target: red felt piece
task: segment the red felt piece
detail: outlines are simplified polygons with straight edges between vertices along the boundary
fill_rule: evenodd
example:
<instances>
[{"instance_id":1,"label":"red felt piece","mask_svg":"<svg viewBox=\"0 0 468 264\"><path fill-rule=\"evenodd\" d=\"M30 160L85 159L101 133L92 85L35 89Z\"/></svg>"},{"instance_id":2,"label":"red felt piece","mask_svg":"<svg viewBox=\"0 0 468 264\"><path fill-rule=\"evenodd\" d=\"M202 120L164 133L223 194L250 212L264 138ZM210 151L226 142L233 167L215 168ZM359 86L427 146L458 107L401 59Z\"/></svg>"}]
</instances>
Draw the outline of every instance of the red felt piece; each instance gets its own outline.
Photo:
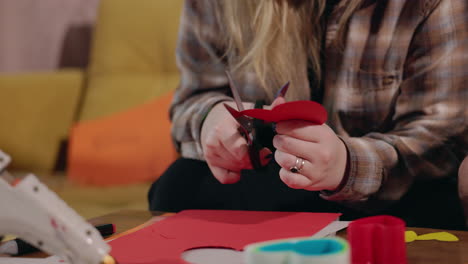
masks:
<instances>
[{"instance_id":1,"label":"red felt piece","mask_svg":"<svg viewBox=\"0 0 468 264\"><path fill-rule=\"evenodd\" d=\"M316 124L322 124L326 122L327 118L327 113L325 109L322 105L312 101L292 101L276 106L272 110L262 109L250 109L242 111L241 113L247 116L262 120L268 122L272 122L276 123L281 121L296 120L300 120L309 121Z\"/></svg>"},{"instance_id":2,"label":"red felt piece","mask_svg":"<svg viewBox=\"0 0 468 264\"><path fill-rule=\"evenodd\" d=\"M187 210L163 220L130 234L117 239L109 243L112 247L111 255L115 257L119 264L180 264L187 263L180 258L183 252L190 249L211 247L220 248L229 248L237 250L241 250L248 244L267 240L306 236L311 236L339 217L340 214L332 213L311 213L277 212L239 211L213 210Z\"/></svg>"}]
</instances>

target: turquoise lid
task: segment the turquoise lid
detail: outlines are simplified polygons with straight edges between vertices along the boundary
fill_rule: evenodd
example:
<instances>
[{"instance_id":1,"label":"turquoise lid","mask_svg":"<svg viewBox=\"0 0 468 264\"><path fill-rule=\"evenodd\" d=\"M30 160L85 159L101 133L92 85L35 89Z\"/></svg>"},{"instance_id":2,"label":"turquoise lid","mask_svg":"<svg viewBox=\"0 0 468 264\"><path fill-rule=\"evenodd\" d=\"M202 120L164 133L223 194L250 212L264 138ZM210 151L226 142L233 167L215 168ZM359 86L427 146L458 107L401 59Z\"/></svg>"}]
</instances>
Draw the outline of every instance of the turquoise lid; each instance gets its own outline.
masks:
<instances>
[{"instance_id":1,"label":"turquoise lid","mask_svg":"<svg viewBox=\"0 0 468 264\"><path fill-rule=\"evenodd\" d=\"M259 247L257 250L265 252L279 252L292 251L299 254L313 256L318 256L334 254L340 253L347 249L347 244L340 239L330 238L324 238L322 239L307 240L293 241L287 241L275 243Z\"/></svg>"}]
</instances>

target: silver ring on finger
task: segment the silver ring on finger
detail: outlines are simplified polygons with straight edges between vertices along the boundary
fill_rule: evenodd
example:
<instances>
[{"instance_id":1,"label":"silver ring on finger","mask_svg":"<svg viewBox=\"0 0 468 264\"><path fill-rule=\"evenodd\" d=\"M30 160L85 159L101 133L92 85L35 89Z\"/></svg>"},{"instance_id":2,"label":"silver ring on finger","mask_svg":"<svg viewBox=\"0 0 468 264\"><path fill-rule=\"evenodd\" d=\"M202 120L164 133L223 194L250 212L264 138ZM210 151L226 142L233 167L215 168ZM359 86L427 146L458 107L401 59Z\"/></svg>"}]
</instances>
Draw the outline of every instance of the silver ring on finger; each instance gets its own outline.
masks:
<instances>
[{"instance_id":1,"label":"silver ring on finger","mask_svg":"<svg viewBox=\"0 0 468 264\"><path fill-rule=\"evenodd\" d=\"M305 160L299 157L296 157L295 165L289 168L290 172L295 173L299 173L302 169L305 163Z\"/></svg>"}]
</instances>

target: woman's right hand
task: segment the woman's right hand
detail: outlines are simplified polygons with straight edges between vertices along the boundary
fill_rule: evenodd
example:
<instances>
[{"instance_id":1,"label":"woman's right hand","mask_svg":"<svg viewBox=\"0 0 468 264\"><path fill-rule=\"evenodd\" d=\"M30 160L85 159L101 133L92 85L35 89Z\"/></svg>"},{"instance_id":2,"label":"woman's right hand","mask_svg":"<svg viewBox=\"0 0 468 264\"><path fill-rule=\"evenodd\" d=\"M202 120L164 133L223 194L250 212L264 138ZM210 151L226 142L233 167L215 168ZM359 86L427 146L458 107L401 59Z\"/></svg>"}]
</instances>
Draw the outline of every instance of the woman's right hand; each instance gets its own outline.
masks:
<instances>
[{"instance_id":1,"label":"woman's right hand","mask_svg":"<svg viewBox=\"0 0 468 264\"><path fill-rule=\"evenodd\" d=\"M204 153L204 157L215 178L220 182L224 184L229 184L234 183L240 180L240 171L243 169L251 169L252 167L248 152L247 143L244 137L238 131L239 126L237 122L226 109L224 104L228 104L237 110L237 108L234 102L221 102L214 106L207 116L203 124L201 132L201 143ZM248 109L254 106L250 103L244 103L244 108Z\"/></svg>"}]
</instances>

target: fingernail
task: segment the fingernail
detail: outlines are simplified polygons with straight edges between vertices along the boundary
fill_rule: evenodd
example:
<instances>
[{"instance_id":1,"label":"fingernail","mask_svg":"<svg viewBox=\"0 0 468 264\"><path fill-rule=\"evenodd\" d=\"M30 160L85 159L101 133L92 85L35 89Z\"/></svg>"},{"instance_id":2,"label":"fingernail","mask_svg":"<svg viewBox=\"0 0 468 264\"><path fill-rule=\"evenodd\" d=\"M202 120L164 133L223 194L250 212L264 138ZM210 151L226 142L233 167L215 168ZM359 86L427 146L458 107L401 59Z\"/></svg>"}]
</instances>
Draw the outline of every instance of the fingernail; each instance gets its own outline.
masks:
<instances>
[{"instance_id":1,"label":"fingernail","mask_svg":"<svg viewBox=\"0 0 468 264\"><path fill-rule=\"evenodd\" d=\"M274 158L273 157L273 155L274 154L270 153L268 154L263 158L268 159Z\"/></svg>"},{"instance_id":2,"label":"fingernail","mask_svg":"<svg viewBox=\"0 0 468 264\"><path fill-rule=\"evenodd\" d=\"M289 81L285 83L277 93L275 97L275 99L279 97L285 97L286 94L288 90L290 83L290 81Z\"/></svg>"}]
</instances>

